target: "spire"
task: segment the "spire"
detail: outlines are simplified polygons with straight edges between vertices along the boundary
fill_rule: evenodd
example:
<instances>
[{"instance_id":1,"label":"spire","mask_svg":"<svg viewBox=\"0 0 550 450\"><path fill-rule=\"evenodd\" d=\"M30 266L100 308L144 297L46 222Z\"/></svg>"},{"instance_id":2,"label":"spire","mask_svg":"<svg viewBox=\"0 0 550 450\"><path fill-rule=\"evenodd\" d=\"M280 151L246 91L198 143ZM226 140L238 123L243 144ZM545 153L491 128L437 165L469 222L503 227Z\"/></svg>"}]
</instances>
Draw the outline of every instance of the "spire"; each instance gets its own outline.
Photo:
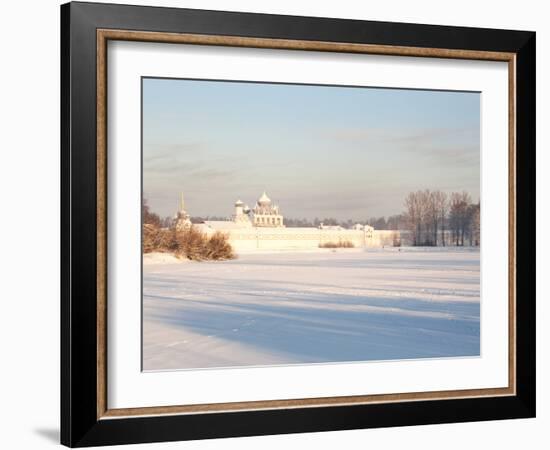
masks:
<instances>
[{"instance_id":1,"label":"spire","mask_svg":"<svg viewBox=\"0 0 550 450\"><path fill-rule=\"evenodd\" d=\"M185 209L184 196L183 192L181 192L180 203L180 211L184 211Z\"/></svg>"}]
</instances>

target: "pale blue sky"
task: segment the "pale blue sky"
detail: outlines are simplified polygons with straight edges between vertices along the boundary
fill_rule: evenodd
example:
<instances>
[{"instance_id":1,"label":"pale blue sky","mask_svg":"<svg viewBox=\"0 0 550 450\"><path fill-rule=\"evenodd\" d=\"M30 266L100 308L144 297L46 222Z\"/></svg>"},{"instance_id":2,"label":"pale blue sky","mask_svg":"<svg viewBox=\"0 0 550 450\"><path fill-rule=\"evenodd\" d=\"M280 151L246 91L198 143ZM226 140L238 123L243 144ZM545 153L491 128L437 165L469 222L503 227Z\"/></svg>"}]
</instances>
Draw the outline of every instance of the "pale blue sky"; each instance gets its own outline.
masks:
<instances>
[{"instance_id":1,"label":"pale blue sky","mask_svg":"<svg viewBox=\"0 0 550 450\"><path fill-rule=\"evenodd\" d=\"M475 93L369 88L295 85L144 78L143 83L143 188L152 210L163 216L174 214L180 192L184 192L188 211L193 216L230 216L237 198L252 206L264 189L280 205L283 215L294 218L335 217L339 219L364 220L373 216L390 215L402 212L404 198L409 191L421 189L467 190L476 202L479 197L480 173L480 94Z\"/></svg>"}]
</instances>

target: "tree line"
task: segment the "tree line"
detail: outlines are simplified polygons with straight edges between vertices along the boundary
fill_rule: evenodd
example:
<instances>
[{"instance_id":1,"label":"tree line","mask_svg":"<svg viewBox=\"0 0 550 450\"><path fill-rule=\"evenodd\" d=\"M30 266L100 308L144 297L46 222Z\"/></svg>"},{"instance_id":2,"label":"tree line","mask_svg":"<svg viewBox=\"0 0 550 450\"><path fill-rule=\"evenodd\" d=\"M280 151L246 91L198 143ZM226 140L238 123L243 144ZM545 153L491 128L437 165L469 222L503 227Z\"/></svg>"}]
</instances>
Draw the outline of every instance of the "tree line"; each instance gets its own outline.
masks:
<instances>
[{"instance_id":1,"label":"tree line","mask_svg":"<svg viewBox=\"0 0 550 450\"><path fill-rule=\"evenodd\" d=\"M385 216L377 217L372 217L367 220L366 224L371 226L379 230L401 230L406 229L406 219L403 214L397 214L388 217L387 220Z\"/></svg>"},{"instance_id":2,"label":"tree line","mask_svg":"<svg viewBox=\"0 0 550 450\"><path fill-rule=\"evenodd\" d=\"M318 218L310 219L303 218L299 219L287 217L284 218L284 223L286 227L313 227L317 228L322 224L328 226L340 226L346 229L352 229L357 223L370 225L377 229L400 230L400 226L405 223L401 214L390 216L386 219L384 216L380 217L374 217L364 220L359 220L349 219L339 220L333 217Z\"/></svg>"},{"instance_id":3,"label":"tree line","mask_svg":"<svg viewBox=\"0 0 550 450\"><path fill-rule=\"evenodd\" d=\"M480 203L473 203L470 195L466 192L454 192L449 195L443 191L426 189L408 193L404 203L405 208L404 215L406 228L411 234L412 245L419 246L427 246L450 245L463 246L467 244L475 246L480 245Z\"/></svg>"},{"instance_id":4,"label":"tree line","mask_svg":"<svg viewBox=\"0 0 550 450\"><path fill-rule=\"evenodd\" d=\"M405 199L403 213L385 217L373 217L363 222L379 230L405 230L409 232L411 244L415 246L445 246L449 245L462 246L467 245L480 246L480 203L473 203L470 195L465 191L448 194L440 190L433 190L425 189L409 193ZM345 220L340 220L330 217L322 219L298 219L285 217L284 222L287 227L318 227L322 224L327 225L338 225L350 230L357 221L351 219ZM143 223L161 227L170 228L173 219L169 217L162 218L151 212L145 198L142 205ZM228 220L221 217L191 217L192 223L200 223L206 220Z\"/></svg>"}]
</instances>

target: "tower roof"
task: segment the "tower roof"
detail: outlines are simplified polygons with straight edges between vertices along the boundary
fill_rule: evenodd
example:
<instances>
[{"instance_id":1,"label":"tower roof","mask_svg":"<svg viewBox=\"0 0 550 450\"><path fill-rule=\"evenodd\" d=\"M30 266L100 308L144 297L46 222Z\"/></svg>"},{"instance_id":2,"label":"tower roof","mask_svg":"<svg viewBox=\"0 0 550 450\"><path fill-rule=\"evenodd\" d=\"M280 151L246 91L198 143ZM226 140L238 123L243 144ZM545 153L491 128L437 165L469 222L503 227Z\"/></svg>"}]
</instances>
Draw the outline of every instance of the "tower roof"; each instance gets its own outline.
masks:
<instances>
[{"instance_id":1,"label":"tower roof","mask_svg":"<svg viewBox=\"0 0 550 450\"><path fill-rule=\"evenodd\" d=\"M235 206L243 206L244 204L240 199L235 202Z\"/></svg>"},{"instance_id":2,"label":"tower roof","mask_svg":"<svg viewBox=\"0 0 550 450\"><path fill-rule=\"evenodd\" d=\"M258 203L263 204L267 204L271 203L271 199L267 196L266 192L264 191L262 195L258 200Z\"/></svg>"}]
</instances>

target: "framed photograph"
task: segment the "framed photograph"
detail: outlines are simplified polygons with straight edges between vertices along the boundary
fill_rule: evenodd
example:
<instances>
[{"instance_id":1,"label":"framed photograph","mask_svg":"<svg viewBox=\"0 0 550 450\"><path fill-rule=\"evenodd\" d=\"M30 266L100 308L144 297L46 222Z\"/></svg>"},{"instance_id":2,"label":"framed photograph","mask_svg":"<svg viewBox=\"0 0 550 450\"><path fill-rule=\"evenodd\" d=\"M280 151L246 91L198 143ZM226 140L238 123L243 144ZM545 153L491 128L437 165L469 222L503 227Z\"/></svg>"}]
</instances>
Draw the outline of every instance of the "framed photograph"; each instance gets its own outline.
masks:
<instances>
[{"instance_id":1,"label":"framed photograph","mask_svg":"<svg viewBox=\"0 0 550 450\"><path fill-rule=\"evenodd\" d=\"M535 32L71 2L61 7L62 276L61 319L61 442L71 447L535 417Z\"/></svg>"}]
</instances>

